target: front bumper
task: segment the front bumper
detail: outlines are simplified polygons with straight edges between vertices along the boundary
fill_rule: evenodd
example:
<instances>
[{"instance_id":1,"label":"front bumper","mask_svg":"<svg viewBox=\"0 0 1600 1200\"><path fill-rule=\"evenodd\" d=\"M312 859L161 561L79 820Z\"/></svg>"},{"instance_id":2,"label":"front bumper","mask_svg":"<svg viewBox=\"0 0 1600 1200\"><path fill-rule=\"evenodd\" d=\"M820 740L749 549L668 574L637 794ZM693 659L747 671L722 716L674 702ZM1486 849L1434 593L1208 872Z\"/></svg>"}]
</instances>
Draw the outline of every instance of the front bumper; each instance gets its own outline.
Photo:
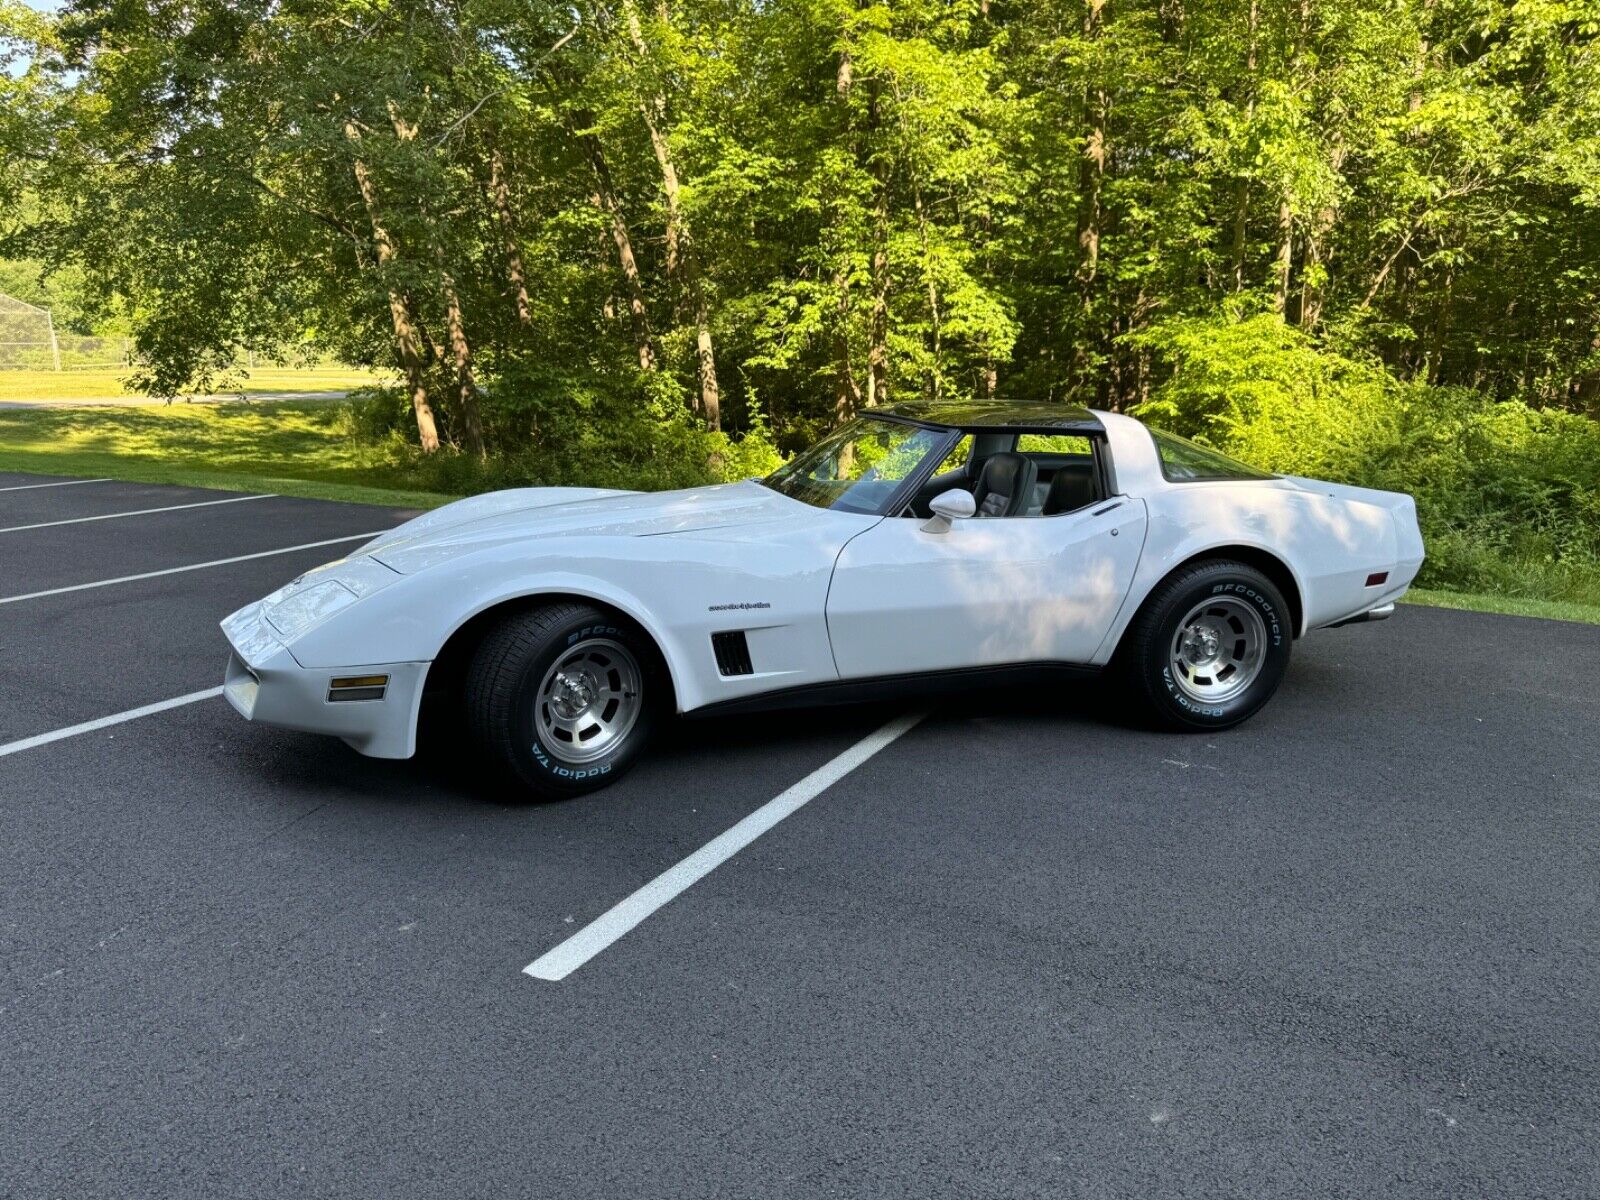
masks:
<instances>
[{"instance_id":1,"label":"front bumper","mask_svg":"<svg viewBox=\"0 0 1600 1200\"><path fill-rule=\"evenodd\" d=\"M354 664L332 669L304 669L261 616L259 601L239 610L221 622L232 650L225 673L224 696L245 719L281 728L340 737L360 753L378 758L409 758L414 753L417 719L428 662ZM334 701L329 699L333 679L386 674L388 678L380 699Z\"/></svg>"}]
</instances>

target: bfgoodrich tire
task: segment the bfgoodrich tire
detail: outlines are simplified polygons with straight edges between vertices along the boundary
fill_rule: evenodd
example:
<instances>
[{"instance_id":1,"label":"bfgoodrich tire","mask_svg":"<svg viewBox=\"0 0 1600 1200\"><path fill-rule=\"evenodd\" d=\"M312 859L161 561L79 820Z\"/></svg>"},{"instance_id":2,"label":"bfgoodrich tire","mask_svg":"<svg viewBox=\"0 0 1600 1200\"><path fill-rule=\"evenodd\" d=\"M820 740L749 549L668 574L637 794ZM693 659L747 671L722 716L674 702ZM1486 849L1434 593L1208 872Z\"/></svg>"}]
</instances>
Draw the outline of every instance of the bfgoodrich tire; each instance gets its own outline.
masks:
<instances>
[{"instance_id":1,"label":"bfgoodrich tire","mask_svg":"<svg viewBox=\"0 0 1600 1200\"><path fill-rule=\"evenodd\" d=\"M464 689L465 713L472 740L496 764L537 798L552 799L593 791L617 779L637 761L656 722L668 689L655 647L635 624L589 605L563 602L515 613L490 630L478 646L467 669Z\"/></svg>"},{"instance_id":2,"label":"bfgoodrich tire","mask_svg":"<svg viewBox=\"0 0 1600 1200\"><path fill-rule=\"evenodd\" d=\"M1289 608L1277 587L1257 569L1232 560L1196 563L1156 587L1131 625L1122 648L1123 665L1135 704L1159 727L1196 731L1225 729L1245 720L1259 710L1275 693L1288 667L1293 633Z\"/></svg>"}]
</instances>

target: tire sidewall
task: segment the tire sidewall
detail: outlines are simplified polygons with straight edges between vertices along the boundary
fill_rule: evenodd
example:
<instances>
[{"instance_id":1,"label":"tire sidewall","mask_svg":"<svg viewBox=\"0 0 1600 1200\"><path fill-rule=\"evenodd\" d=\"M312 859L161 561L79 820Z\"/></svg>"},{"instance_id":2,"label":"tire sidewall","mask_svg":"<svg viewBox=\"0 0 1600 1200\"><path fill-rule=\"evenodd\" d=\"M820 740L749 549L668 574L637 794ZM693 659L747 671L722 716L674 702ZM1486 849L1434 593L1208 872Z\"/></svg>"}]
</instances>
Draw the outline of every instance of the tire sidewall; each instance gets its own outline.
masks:
<instances>
[{"instance_id":1,"label":"tire sidewall","mask_svg":"<svg viewBox=\"0 0 1600 1200\"><path fill-rule=\"evenodd\" d=\"M1153 700L1173 722L1192 729L1220 729L1239 723L1261 708L1275 692L1287 668L1293 634L1288 608L1277 588L1265 576L1247 567L1221 564L1198 573L1166 598L1156 616L1148 661L1138 664ZM1193 606L1209 599L1226 597L1250 604L1261 617L1266 628L1266 654L1257 676L1244 691L1218 704L1197 700L1185 694L1173 676L1168 651L1177 632L1177 625Z\"/></svg>"},{"instance_id":2,"label":"tire sidewall","mask_svg":"<svg viewBox=\"0 0 1600 1200\"><path fill-rule=\"evenodd\" d=\"M652 646L638 630L626 622L602 614L590 613L562 623L551 631L540 649L527 659L514 686L507 739L515 771L540 791L565 794L588 792L606 784L627 770L641 754L653 730L663 684ZM573 647L591 638L607 638L621 643L630 653L639 667L642 708L632 728L614 749L599 759L580 764L566 763L542 741L535 718L540 684L552 665Z\"/></svg>"}]
</instances>

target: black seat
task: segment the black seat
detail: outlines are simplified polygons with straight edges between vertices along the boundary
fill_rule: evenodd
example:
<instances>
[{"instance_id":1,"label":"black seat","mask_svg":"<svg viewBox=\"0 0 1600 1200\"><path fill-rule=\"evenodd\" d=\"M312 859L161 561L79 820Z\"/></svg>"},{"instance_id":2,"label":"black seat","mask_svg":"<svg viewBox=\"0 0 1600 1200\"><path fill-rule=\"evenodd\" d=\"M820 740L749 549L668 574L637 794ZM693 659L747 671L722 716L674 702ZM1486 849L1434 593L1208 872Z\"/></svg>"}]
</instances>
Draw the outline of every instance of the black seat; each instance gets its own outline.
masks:
<instances>
[{"instance_id":1,"label":"black seat","mask_svg":"<svg viewBox=\"0 0 1600 1200\"><path fill-rule=\"evenodd\" d=\"M1032 498L1034 486L1037 476L1037 468L1029 459L1015 452L1001 452L992 455L984 463L974 494L977 517L1007 517L1016 516L1024 512Z\"/></svg>"},{"instance_id":2,"label":"black seat","mask_svg":"<svg viewBox=\"0 0 1600 1200\"><path fill-rule=\"evenodd\" d=\"M1069 512L1093 503L1098 497L1091 465L1086 464L1081 468L1065 465L1055 470L1042 511L1042 516Z\"/></svg>"}]
</instances>

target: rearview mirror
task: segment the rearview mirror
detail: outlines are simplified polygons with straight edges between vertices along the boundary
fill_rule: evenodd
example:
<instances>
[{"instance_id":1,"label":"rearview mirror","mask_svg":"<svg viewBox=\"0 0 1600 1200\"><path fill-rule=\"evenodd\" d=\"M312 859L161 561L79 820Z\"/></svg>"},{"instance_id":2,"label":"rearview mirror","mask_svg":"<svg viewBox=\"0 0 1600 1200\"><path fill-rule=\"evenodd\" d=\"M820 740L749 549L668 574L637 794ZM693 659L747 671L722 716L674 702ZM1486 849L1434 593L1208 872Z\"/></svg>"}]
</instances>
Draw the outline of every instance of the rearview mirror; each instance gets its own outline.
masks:
<instances>
[{"instance_id":1,"label":"rearview mirror","mask_svg":"<svg viewBox=\"0 0 1600 1200\"><path fill-rule=\"evenodd\" d=\"M936 534L948 533L955 518L971 518L976 511L976 503L971 493L956 487L941 493L930 502L929 507L934 515L921 527L923 531Z\"/></svg>"}]
</instances>

